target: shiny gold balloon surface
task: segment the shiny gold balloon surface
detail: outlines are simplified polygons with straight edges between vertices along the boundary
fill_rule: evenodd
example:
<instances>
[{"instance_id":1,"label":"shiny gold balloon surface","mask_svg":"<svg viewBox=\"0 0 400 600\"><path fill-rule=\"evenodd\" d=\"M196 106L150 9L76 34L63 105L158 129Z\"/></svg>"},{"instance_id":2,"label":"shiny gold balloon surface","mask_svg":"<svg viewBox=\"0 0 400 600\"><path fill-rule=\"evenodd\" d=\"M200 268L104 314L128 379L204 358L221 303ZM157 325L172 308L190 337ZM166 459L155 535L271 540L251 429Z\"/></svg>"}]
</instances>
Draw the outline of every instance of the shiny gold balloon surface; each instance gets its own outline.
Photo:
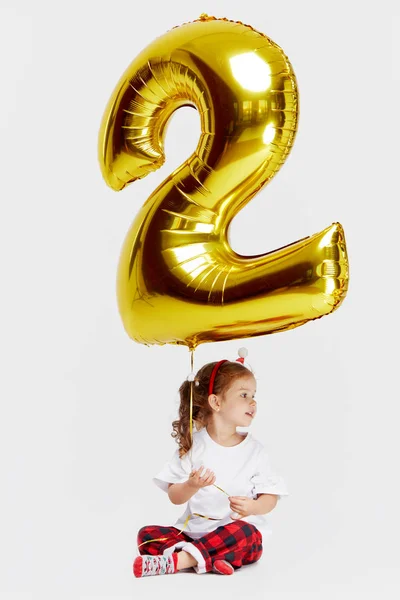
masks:
<instances>
[{"instance_id":1,"label":"shiny gold balloon surface","mask_svg":"<svg viewBox=\"0 0 400 600\"><path fill-rule=\"evenodd\" d=\"M146 344L184 344L193 350L199 343L262 335L298 326L332 312L345 298L348 280L348 268L344 235L340 224L335 223L321 232L264 255L242 256L232 251L227 238L229 223L238 212L274 176L286 159L294 141L298 118L298 89L293 69L281 48L268 38L247 25L223 19L201 16L199 20L175 28L155 40L132 62L120 80L106 108L99 136L99 158L104 179L115 191L159 168L164 163L163 142L169 117L181 106L193 106L200 112L201 134L196 151L151 194L136 217L123 245L118 271L117 292L120 313L126 331L135 341Z\"/></svg>"}]
</instances>

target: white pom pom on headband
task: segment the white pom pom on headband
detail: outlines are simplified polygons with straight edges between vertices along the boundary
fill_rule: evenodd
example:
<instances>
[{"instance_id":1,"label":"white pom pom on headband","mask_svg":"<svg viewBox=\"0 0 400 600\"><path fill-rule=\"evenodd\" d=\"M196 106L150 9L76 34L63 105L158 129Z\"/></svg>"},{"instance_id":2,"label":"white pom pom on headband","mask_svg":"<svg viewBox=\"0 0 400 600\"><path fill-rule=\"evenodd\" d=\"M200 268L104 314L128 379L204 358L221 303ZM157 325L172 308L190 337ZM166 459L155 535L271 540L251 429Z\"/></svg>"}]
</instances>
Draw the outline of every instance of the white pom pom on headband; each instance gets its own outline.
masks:
<instances>
[{"instance_id":1,"label":"white pom pom on headband","mask_svg":"<svg viewBox=\"0 0 400 600\"><path fill-rule=\"evenodd\" d=\"M239 348L238 352L239 358L237 359L236 360L242 364L244 364L244 360L248 355L248 350L244 347L240 348Z\"/></svg>"}]
</instances>

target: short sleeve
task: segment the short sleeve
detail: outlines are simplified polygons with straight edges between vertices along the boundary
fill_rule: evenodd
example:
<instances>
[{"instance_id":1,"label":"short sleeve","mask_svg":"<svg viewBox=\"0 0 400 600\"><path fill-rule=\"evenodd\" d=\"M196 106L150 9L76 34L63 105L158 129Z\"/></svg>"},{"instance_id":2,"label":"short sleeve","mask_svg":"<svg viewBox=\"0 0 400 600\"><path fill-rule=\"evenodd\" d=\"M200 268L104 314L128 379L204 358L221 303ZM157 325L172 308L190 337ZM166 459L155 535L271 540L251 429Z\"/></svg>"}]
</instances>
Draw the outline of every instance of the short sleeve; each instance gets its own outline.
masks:
<instances>
[{"instance_id":1,"label":"short sleeve","mask_svg":"<svg viewBox=\"0 0 400 600\"><path fill-rule=\"evenodd\" d=\"M164 467L160 470L152 480L158 487L167 492L169 483L182 483L188 480L191 471L191 467L189 457L187 452L181 459L179 456L179 449L176 450L171 459L165 463Z\"/></svg>"},{"instance_id":2,"label":"short sleeve","mask_svg":"<svg viewBox=\"0 0 400 600\"><path fill-rule=\"evenodd\" d=\"M288 495L287 487L282 477L276 474L272 469L266 450L263 448L260 452L257 458L255 472L251 478L251 482L253 486L251 491L254 498L261 493L272 494L279 496L279 497Z\"/></svg>"}]
</instances>

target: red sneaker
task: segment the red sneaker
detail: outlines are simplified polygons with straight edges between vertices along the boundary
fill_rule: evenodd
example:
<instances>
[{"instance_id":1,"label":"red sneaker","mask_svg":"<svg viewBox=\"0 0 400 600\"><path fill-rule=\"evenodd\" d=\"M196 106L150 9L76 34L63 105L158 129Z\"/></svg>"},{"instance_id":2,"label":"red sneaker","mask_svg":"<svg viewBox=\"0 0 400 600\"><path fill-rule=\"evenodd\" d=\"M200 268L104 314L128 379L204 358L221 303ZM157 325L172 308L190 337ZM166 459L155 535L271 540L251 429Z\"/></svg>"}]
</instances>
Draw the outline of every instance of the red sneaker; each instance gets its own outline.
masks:
<instances>
[{"instance_id":1,"label":"red sneaker","mask_svg":"<svg viewBox=\"0 0 400 600\"><path fill-rule=\"evenodd\" d=\"M226 560L218 559L213 562L213 571L219 574L228 575L229 575L233 574L234 570L233 566L228 562Z\"/></svg>"}]
</instances>

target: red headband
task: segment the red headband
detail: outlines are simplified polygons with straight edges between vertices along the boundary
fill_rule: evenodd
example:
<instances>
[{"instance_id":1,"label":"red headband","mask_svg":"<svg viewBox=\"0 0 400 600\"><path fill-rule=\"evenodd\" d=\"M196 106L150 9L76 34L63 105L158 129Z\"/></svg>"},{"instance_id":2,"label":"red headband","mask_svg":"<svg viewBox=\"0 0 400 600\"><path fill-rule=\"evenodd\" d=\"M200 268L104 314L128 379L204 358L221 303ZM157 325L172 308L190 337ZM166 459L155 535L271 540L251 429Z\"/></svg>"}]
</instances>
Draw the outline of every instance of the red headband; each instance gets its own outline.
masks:
<instances>
[{"instance_id":1,"label":"red headband","mask_svg":"<svg viewBox=\"0 0 400 600\"><path fill-rule=\"evenodd\" d=\"M228 362L227 358L222 360L216 363L211 374L209 382L209 386L208 395L211 395L213 392L213 388L214 382L217 372L219 368L223 363Z\"/></svg>"},{"instance_id":2,"label":"red headband","mask_svg":"<svg viewBox=\"0 0 400 600\"><path fill-rule=\"evenodd\" d=\"M213 388L216 375L219 368L223 363L228 362L230 362L226 359L223 359L215 364L210 377L209 384L208 395L211 395L213 392ZM244 359L247 355L248 353L246 348L240 348L238 352L239 356L239 358L235 361L239 362L244 365Z\"/></svg>"}]
</instances>

